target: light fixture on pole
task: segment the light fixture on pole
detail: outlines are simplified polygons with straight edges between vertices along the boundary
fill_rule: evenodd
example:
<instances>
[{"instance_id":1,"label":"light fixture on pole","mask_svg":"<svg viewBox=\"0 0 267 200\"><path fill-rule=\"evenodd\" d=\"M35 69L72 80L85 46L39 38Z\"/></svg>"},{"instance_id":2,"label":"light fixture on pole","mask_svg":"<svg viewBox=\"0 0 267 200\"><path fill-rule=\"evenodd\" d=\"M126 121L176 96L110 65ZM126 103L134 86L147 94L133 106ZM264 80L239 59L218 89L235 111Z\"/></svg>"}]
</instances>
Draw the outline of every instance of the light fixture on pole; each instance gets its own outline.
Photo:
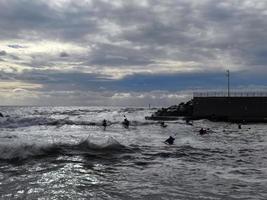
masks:
<instances>
[{"instance_id":1,"label":"light fixture on pole","mask_svg":"<svg viewBox=\"0 0 267 200\"><path fill-rule=\"evenodd\" d=\"M227 92L229 98L230 96L230 72L228 69L227 71L228 85L228 89Z\"/></svg>"}]
</instances>

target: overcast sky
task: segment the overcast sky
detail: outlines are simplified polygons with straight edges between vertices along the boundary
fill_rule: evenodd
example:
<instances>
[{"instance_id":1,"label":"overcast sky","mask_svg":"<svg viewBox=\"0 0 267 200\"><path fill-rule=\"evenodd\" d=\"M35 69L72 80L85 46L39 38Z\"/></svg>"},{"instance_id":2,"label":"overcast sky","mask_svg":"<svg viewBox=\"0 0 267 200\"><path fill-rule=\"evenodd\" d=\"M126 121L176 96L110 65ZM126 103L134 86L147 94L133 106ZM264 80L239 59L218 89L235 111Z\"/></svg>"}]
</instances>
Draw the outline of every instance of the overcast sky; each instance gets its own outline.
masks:
<instances>
[{"instance_id":1,"label":"overcast sky","mask_svg":"<svg viewBox=\"0 0 267 200\"><path fill-rule=\"evenodd\" d=\"M267 84L267 0L108 0L0 0L0 105L101 105L144 106L150 104L157 106L162 105L170 105L189 98L192 91L208 89L216 89L221 90L226 88L226 70L231 69L231 86L236 89L263 90Z\"/></svg>"}]
</instances>

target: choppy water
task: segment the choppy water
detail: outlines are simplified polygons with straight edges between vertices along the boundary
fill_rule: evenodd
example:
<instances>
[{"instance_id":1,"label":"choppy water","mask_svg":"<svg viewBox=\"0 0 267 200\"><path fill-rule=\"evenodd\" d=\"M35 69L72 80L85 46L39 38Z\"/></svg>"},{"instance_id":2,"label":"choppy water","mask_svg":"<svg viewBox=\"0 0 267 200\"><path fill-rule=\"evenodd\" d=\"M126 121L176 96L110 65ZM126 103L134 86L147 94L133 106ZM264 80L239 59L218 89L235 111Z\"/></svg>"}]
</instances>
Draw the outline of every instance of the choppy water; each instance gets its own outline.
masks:
<instances>
[{"instance_id":1,"label":"choppy water","mask_svg":"<svg viewBox=\"0 0 267 200\"><path fill-rule=\"evenodd\" d=\"M210 122L205 120L195 121L193 126L185 124L183 121L167 122L168 128L161 128L157 122L143 120L145 115L149 115L154 111L141 108L64 107L1 107L1 111L6 117L0 119L0 199L159 199L267 199L267 124L254 124L244 125L239 130L236 124ZM212 133L202 136L198 135L199 127L210 128ZM130 128L126 129L121 126L124 114L131 122ZM170 136L176 137L175 144L170 146L162 142ZM105 132L101 126L101 122L104 118L108 120L109 124Z\"/></svg>"}]
</instances>

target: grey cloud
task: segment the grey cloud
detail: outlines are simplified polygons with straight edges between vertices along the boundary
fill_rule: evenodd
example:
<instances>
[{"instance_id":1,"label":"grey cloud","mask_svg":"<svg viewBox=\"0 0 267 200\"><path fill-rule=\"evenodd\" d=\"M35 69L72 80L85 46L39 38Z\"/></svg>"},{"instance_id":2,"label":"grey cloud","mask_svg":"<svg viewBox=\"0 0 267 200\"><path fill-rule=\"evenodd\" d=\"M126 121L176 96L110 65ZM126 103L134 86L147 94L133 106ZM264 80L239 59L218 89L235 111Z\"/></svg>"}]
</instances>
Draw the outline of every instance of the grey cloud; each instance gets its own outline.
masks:
<instances>
[{"instance_id":1,"label":"grey cloud","mask_svg":"<svg viewBox=\"0 0 267 200\"><path fill-rule=\"evenodd\" d=\"M0 56L3 56L7 55L6 51L2 50L1 52L0 50Z\"/></svg>"},{"instance_id":2,"label":"grey cloud","mask_svg":"<svg viewBox=\"0 0 267 200\"><path fill-rule=\"evenodd\" d=\"M151 59L144 54L146 53L141 50L135 50L131 48L122 46L106 44L99 44L95 50L89 55L89 62L86 63L89 64L93 65L116 66L122 66L141 65L145 66L145 65L153 63L153 61L149 60Z\"/></svg>"},{"instance_id":3,"label":"grey cloud","mask_svg":"<svg viewBox=\"0 0 267 200\"><path fill-rule=\"evenodd\" d=\"M102 86L109 85L110 81L109 81L102 77L100 78L98 74L89 73L71 72L63 72L56 70L45 70L38 68L33 69L35 70L24 70L23 73L8 73L0 70L0 73L5 77L11 80L19 80L23 82L35 83L40 84L44 86L42 90L48 91L53 90L64 90L68 87L68 90L93 90L91 91L97 90Z\"/></svg>"},{"instance_id":4,"label":"grey cloud","mask_svg":"<svg viewBox=\"0 0 267 200\"><path fill-rule=\"evenodd\" d=\"M228 53L235 60L242 61L239 65L243 64L247 65L255 63L258 57L259 47L267 42L267 37L265 34L267 27L265 16L256 8L244 9L244 1L238 1L234 2L228 1L215 1L207 0L202 2L188 1L183 0L161 1L156 0L148 1L148 6L141 6L136 3L129 1L123 1L122 6L118 7L107 1L99 1L93 0L91 5L86 4L81 1L74 1L58 10L45 1L34 1L26 0L22 2L17 0L11 0L6 4L2 4L0 8L0 24L4 31L12 34L17 33L17 37L27 37L21 33L26 31L33 32L40 38L57 38L61 40L75 42L82 45L96 45L98 48L93 49L89 56L90 62L95 65L122 65L129 66L150 64L152 60L160 58L187 61L191 61L204 62L208 60L216 60L218 54ZM115 24L121 30L115 34L111 34L111 30L103 30L102 26L105 22ZM108 44L104 41L96 41L94 36L100 36L108 40ZM259 56L260 60L259 64L266 62ZM114 46L114 52L109 52L113 49L108 46ZM123 42L130 42L127 47ZM135 47L143 47L144 48L136 50ZM123 57L128 59L119 59ZM121 43L120 45L114 44Z\"/></svg>"},{"instance_id":5,"label":"grey cloud","mask_svg":"<svg viewBox=\"0 0 267 200\"><path fill-rule=\"evenodd\" d=\"M60 55L60 57L69 57L69 54L65 52L61 52Z\"/></svg>"},{"instance_id":6,"label":"grey cloud","mask_svg":"<svg viewBox=\"0 0 267 200\"><path fill-rule=\"evenodd\" d=\"M24 48L28 48L26 47L21 45L15 44L11 44L9 45L8 46L8 47L16 49Z\"/></svg>"},{"instance_id":7,"label":"grey cloud","mask_svg":"<svg viewBox=\"0 0 267 200\"><path fill-rule=\"evenodd\" d=\"M26 101L14 100L1 95L1 90L0 92L0 96L2 100L1 105L50 105L83 106L87 105L92 106L129 106L148 106L149 103L153 106L166 106L178 103L182 101L188 100L190 97L179 92L176 94L165 91L152 91L147 93L143 93L131 92L127 93L126 97L124 97L124 93L118 93L114 94L113 92L105 91L97 92L99 91L73 91L65 90L57 91L53 90L49 91L35 91L19 90L20 93ZM31 97L34 96L34 98ZM61 100L64 99L64 101Z\"/></svg>"},{"instance_id":8,"label":"grey cloud","mask_svg":"<svg viewBox=\"0 0 267 200\"><path fill-rule=\"evenodd\" d=\"M10 56L9 54L10 58L14 59L12 60L17 60L17 61L22 59L18 56L10 54Z\"/></svg>"},{"instance_id":9,"label":"grey cloud","mask_svg":"<svg viewBox=\"0 0 267 200\"><path fill-rule=\"evenodd\" d=\"M148 0L148 6L142 6L139 1L122 1L122 6L114 6L112 1L91 0L92 4L86 4L82 1L74 0L57 8L51 5L51 1L10 0L8 1L0 1L0 25L1 31L0 40L7 40L20 39L20 41L48 40L72 43L89 49L85 55L74 54L70 51L58 53L54 56L47 53L32 54L30 60L23 60L23 56L19 57L22 64L33 69L27 72L14 75L18 79L29 80L33 82L40 82L50 89L54 87L60 91L64 87L69 87L74 90L76 89L83 90L90 86L93 91L100 87L109 88L100 81L110 81L99 79L100 74L83 74L79 69L88 67L88 72L93 65L101 72L102 67L113 67L130 69L134 71L136 66L141 67L151 67L151 64L156 65L158 60L193 62L198 63L202 70L208 72L218 69L223 70L223 65L235 65L238 71L251 70L267 73L265 69L267 62L267 51L266 47L267 41L267 24L266 15L267 3L261 2L263 7L255 6L257 2L251 0L221 1L207 0L203 1L189 0ZM57 66L61 62L71 61L70 62L77 74L66 73L62 71L52 71L41 70L42 66L51 67ZM9 48L19 48L24 47L23 42L16 44L10 43ZM108 89L115 90L120 87L119 83ZM0 51L0 55L6 55L6 51ZM83 66L74 66L74 61ZM254 3L247 7L249 2ZM152 85L149 89L153 90Z\"/></svg>"},{"instance_id":10,"label":"grey cloud","mask_svg":"<svg viewBox=\"0 0 267 200\"><path fill-rule=\"evenodd\" d=\"M67 7L62 10L57 10L45 0L36 1L26 0L22 1L18 0L11 0L7 2L0 2L0 25L3 32L0 37L1 38L19 38L21 39L26 38L30 38L32 33L32 39L40 40L40 38L44 39L51 38L55 39L55 38L63 40L65 39L80 40L80 38L94 30L95 32L96 26L94 16L90 17L87 10L78 4L72 3ZM29 35L20 34L24 32Z\"/></svg>"}]
</instances>

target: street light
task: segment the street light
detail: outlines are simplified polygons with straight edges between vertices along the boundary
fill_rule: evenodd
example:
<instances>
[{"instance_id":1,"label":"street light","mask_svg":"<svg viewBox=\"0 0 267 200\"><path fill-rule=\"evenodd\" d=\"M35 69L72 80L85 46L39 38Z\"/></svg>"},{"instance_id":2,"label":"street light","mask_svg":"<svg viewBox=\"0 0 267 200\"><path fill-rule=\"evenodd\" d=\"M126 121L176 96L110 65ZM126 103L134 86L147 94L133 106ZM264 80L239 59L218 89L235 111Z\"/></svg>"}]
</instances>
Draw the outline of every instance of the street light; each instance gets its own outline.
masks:
<instances>
[{"instance_id":1,"label":"street light","mask_svg":"<svg viewBox=\"0 0 267 200\"><path fill-rule=\"evenodd\" d=\"M228 85L228 91L227 92L229 98L230 96L230 72L228 69L227 71Z\"/></svg>"}]
</instances>

